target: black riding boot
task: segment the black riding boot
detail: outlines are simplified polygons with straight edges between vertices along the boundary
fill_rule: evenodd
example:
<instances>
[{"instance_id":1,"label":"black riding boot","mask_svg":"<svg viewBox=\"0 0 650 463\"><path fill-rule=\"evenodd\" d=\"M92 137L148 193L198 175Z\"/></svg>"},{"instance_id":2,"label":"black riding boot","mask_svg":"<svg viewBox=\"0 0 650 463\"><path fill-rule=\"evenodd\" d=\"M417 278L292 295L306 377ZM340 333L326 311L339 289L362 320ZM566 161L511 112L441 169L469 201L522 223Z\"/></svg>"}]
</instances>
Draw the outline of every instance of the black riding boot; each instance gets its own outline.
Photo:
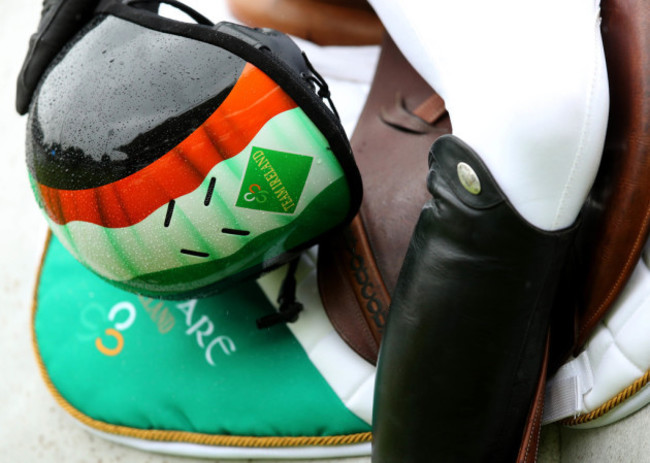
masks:
<instances>
[{"instance_id":1,"label":"black riding boot","mask_svg":"<svg viewBox=\"0 0 650 463\"><path fill-rule=\"evenodd\" d=\"M515 211L475 152L455 136L443 136L433 145L429 158L430 171L427 181L432 197L424 206L412 237L393 298L384 338L380 349L375 398L373 463L452 462L512 462L516 460L544 357L549 315L562 264L575 227L557 232L547 232L533 227Z\"/></svg>"}]
</instances>

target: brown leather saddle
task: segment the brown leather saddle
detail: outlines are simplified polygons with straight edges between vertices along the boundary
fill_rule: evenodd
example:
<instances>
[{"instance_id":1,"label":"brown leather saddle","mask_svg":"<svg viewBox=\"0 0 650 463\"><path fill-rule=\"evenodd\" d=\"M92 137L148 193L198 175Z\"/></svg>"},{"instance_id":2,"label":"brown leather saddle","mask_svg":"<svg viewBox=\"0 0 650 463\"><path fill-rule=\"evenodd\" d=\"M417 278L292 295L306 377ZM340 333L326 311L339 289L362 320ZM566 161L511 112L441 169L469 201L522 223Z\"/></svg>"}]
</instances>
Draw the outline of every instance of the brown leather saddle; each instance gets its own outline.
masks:
<instances>
[{"instance_id":1,"label":"brown leather saddle","mask_svg":"<svg viewBox=\"0 0 650 463\"><path fill-rule=\"evenodd\" d=\"M383 44L383 50L369 97L351 142L364 181L364 201L359 214L347 229L320 247L318 272L321 295L332 323L350 346L371 362L375 362L392 294L411 234L428 193L425 188L426 154L433 140L452 130L442 101L415 72L387 37ZM642 0L603 1L602 28L610 86L610 116L605 148L599 173L582 214L583 223L572 251L551 323L550 353L547 364L550 372L557 368L572 354L577 354L624 287L638 260L648 237L650 222L650 116L650 11ZM535 457L526 448L536 448L546 372L542 371L536 400L530 411L519 461L527 461Z\"/></svg>"},{"instance_id":2,"label":"brown leather saddle","mask_svg":"<svg viewBox=\"0 0 650 463\"><path fill-rule=\"evenodd\" d=\"M322 246L319 258L319 284L326 308L335 326L352 347L369 360L375 361L390 300L411 233L427 194L423 179L427 168L426 154L433 141L452 129L441 99L416 73L396 48L390 38L386 38L370 94L351 142L364 182L364 200L360 212L348 229ZM583 223L572 256L570 285L563 289L564 302L559 303L553 338L556 362L563 360L582 346L595 326L611 306L633 270L647 239L650 225L650 61L650 12L642 0L617 0L604 3L602 28L610 85L610 116L605 148L599 173L582 214Z\"/></svg>"},{"instance_id":3,"label":"brown leather saddle","mask_svg":"<svg viewBox=\"0 0 650 463\"><path fill-rule=\"evenodd\" d=\"M383 26L366 0L228 0L228 5L232 13L241 21L254 27L268 27L309 40L320 45L366 45L380 43L383 32Z\"/></svg>"}]
</instances>

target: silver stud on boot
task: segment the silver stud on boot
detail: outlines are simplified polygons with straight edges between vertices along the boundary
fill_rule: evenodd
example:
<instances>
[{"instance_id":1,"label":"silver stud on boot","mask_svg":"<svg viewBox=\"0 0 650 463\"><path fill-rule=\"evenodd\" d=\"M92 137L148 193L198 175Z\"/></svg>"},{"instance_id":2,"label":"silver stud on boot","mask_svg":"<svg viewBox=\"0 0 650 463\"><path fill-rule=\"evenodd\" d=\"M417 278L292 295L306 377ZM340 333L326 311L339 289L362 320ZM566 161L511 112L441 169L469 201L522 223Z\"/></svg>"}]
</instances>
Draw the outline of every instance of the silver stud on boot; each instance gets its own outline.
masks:
<instances>
[{"instance_id":1,"label":"silver stud on boot","mask_svg":"<svg viewBox=\"0 0 650 463\"><path fill-rule=\"evenodd\" d=\"M481 184L477 174L468 164L460 161L457 165L457 171L458 177L460 182L466 190L470 193L474 195L478 195L481 191Z\"/></svg>"}]
</instances>

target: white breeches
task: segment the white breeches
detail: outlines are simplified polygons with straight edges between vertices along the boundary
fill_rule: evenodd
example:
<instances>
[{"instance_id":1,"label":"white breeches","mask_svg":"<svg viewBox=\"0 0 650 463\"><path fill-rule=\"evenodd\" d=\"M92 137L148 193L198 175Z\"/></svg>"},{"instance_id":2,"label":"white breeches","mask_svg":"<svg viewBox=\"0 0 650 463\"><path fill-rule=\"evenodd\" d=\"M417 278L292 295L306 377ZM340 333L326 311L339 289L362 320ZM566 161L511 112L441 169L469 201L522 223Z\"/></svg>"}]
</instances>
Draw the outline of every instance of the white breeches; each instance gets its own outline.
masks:
<instances>
[{"instance_id":1,"label":"white breeches","mask_svg":"<svg viewBox=\"0 0 650 463\"><path fill-rule=\"evenodd\" d=\"M543 2L524 0L499 0L488 2L481 0L369 0L391 35L407 58L425 79L445 100L455 134L476 149L513 205L531 224L546 230L560 229L572 224L577 216L595 177L603 148L609 108L608 84L600 29L599 0L547 0Z\"/></svg>"}]
</instances>

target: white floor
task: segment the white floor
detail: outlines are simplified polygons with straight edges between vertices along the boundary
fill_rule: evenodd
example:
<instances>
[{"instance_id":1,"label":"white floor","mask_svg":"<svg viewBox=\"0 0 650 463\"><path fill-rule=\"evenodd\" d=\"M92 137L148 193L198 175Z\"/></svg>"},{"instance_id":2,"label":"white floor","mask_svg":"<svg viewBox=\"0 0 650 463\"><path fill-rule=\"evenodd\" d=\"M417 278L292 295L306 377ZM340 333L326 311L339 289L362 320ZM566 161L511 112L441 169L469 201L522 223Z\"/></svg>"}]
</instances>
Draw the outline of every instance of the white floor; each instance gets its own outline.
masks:
<instances>
[{"instance_id":1,"label":"white floor","mask_svg":"<svg viewBox=\"0 0 650 463\"><path fill-rule=\"evenodd\" d=\"M0 0L0 138L3 142L0 172L0 463L55 462L75 463L80 462L131 462L138 463L203 461L148 454L110 443L94 436L84 430L56 404L43 384L32 352L30 324L33 285L46 232L46 225L34 201L28 184L24 159L24 133L25 119L18 116L14 111L15 80L27 48L28 38L35 29L40 15L40 0L26 0L18 1ZM616 425L592 431L580 431L548 427L544 430L540 462L650 462L650 413L647 409ZM336 460L351 463L368 463L370 458ZM212 8L223 8L215 3L222 0L213 0Z\"/></svg>"}]
</instances>

